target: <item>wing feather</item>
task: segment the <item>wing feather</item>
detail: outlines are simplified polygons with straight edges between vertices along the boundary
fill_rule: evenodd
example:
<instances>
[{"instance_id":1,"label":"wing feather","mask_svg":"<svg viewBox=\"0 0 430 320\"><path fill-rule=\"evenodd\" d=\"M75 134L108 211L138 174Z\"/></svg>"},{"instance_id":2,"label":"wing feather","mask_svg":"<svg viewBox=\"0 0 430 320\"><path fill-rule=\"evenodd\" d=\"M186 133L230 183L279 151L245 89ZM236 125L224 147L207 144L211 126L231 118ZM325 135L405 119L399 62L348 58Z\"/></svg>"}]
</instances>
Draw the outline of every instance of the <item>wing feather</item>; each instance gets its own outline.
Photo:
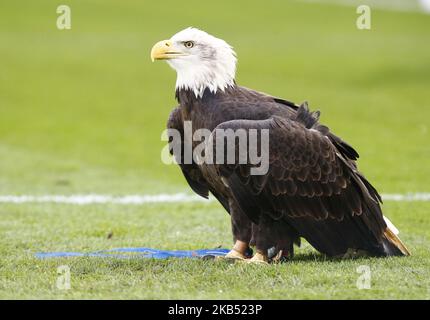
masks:
<instances>
[{"instance_id":1,"label":"wing feather","mask_svg":"<svg viewBox=\"0 0 430 320\"><path fill-rule=\"evenodd\" d=\"M376 191L357 169L353 160L355 155L342 140L331 134L326 126L321 126L318 122L319 114L309 113L306 106L302 106L298 109L296 119L283 118L276 116L263 120L234 120L221 123L216 129L246 129L269 129L269 171L263 176L249 175L250 169L256 165L236 163L232 165L215 164L218 171L228 180L233 194L244 208L250 219L257 223L261 214L269 214L275 219L311 219L308 221L344 221L357 216L366 216L356 223L359 228L371 233L375 238L380 239L381 233L385 226L379 204L379 196ZM214 153L216 152L216 130L212 134ZM236 145L236 155L238 151L238 145ZM351 158L347 157L347 152Z\"/></svg>"}]
</instances>

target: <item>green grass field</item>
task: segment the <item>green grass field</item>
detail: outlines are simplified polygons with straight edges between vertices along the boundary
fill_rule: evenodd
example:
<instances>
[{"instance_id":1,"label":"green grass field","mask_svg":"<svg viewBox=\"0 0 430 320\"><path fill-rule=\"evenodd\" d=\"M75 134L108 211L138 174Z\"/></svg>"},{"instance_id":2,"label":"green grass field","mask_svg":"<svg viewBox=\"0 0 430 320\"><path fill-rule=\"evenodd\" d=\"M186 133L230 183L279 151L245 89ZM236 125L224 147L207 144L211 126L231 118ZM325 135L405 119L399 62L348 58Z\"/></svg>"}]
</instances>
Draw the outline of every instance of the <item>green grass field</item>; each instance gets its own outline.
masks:
<instances>
[{"instance_id":1,"label":"green grass field","mask_svg":"<svg viewBox=\"0 0 430 320\"><path fill-rule=\"evenodd\" d=\"M163 165L159 154L164 144L160 138L170 111L175 106L174 95L175 74L165 63L150 63L149 52L153 44L188 26L198 27L224 39L235 47L239 60L237 79L239 84L298 102L308 100L311 108L321 110L323 123L357 148L361 155L359 166L381 193L430 192L430 44L429 40L430 16L421 13L372 10L372 30L357 30L355 7L293 2L188 1L179 5L176 1L149 2L133 1L69 1L72 12L72 30L60 31L56 27L58 1L2 1L0 7L0 195L86 194L91 193L116 195L191 192L177 167ZM128 298L237 299L430 299L430 202L387 202L382 209L401 231L400 235L414 255L408 258L364 259L341 261L326 259L305 243L294 260L282 265L258 266L197 260L161 260L80 258L37 260L33 254L42 251L92 251L120 247L143 246L164 249L194 249L232 246L229 217L216 202L197 203L132 205L0 204L0 298L73 299L77 298L124 299ZM56 288L57 267L61 265L70 265L72 289L64 291ZM359 290L356 286L359 265L368 265L372 272L371 289Z\"/></svg>"}]
</instances>

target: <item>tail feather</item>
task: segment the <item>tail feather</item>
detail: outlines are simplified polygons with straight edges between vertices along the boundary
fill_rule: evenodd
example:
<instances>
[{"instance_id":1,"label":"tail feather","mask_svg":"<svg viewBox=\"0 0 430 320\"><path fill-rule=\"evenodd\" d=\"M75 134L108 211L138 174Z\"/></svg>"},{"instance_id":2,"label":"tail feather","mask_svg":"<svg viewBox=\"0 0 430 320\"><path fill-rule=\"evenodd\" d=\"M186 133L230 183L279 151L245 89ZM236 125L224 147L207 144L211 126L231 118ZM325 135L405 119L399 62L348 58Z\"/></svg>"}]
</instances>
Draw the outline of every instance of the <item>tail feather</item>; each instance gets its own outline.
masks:
<instances>
[{"instance_id":1,"label":"tail feather","mask_svg":"<svg viewBox=\"0 0 430 320\"><path fill-rule=\"evenodd\" d=\"M384 236L387 240L388 241L384 242L384 246L388 255L399 255L410 256L411 254L410 252L397 235L388 227L387 227L384 232Z\"/></svg>"},{"instance_id":2,"label":"tail feather","mask_svg":"<svg viewBox=\"0 0 430 320\"><path fill-rule=\"evenodd\" d=\"M395 235L399 235L399 231L389 219L385 216L383 216L385 222L387 226Z\"/></svg>"}]
</instances>

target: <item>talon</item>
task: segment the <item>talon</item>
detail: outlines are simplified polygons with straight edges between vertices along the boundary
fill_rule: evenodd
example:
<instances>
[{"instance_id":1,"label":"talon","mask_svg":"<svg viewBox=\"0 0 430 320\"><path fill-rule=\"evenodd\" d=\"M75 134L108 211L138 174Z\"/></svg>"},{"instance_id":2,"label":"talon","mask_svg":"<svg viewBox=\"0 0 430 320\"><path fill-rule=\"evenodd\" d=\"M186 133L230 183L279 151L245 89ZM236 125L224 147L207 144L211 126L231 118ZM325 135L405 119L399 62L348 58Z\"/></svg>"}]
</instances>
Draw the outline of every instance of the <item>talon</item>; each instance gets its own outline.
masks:
<instances>
[{"instance_id":1,"label":"talon","mask_svg":"<svg viewBox=\"0 0 430 320\"><path fill-rule=\"evenodd\" d=\"M280 250L274 257L269 260L273 263L282 263L288 261L288 260L290 257L289 253L288 251Z\"/></svg>"}]
</instances>

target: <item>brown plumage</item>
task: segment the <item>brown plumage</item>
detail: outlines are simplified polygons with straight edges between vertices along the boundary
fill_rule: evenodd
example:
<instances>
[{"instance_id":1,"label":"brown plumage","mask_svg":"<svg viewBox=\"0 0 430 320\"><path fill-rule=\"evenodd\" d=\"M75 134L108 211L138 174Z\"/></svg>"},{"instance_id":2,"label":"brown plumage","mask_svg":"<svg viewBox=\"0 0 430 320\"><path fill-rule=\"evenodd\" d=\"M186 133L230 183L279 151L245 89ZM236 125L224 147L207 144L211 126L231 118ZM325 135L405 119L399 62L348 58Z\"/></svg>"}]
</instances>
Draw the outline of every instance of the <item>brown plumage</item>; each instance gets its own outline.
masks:
<instances>
[{"instance_id":1,"label":"brown plumage","mask_svg":"<svg viewBox=\"0 0 430 320\"><path fill-rule=\"evenodd\" d=\"M176 95L180 104L170 115L168 127L183 132L183 121L192 121L193 131L202 128L211 130L215 148L216 129L268 129L270 138L269 151L269 171L264 176L250 175L251 164L180 164L183 173L191 188L199 195L207 198L210 191L231 215L234 239L251 243L264 252L273 247L286 250L292 254L292 243L302 236L319 251L330 256L344 255L349 249L363 250L372 255L379 256L408 254L385 234L387 227L380 208L381 199L377 192L357 169L354 161L359 157L356 151L318 122L319 112L310 113L306 104L301 106L238 86L234 86L222 92L212 93L207 89L201 98L186 90L178 90ZM183 163L183 154L177 155L179 163ZM171 142L171 151L175 149Z\"/></svg>"}]
</instances>

